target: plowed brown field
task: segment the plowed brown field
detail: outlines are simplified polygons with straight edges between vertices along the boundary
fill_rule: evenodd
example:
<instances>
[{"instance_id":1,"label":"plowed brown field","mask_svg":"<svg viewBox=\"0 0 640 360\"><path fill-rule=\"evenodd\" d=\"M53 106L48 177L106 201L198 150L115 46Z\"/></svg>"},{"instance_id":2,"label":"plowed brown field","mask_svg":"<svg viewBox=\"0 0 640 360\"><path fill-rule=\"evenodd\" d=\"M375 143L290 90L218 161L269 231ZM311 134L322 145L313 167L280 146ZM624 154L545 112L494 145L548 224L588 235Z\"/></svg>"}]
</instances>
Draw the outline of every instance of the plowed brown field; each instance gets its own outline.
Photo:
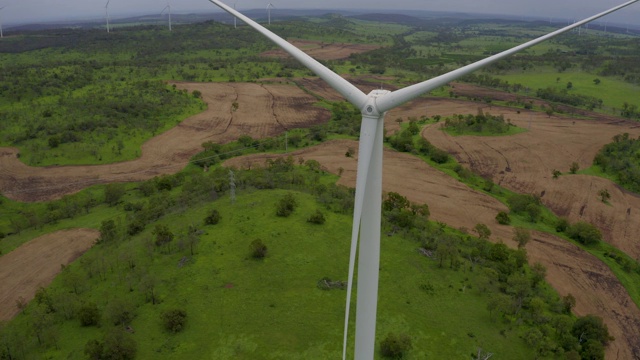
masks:
<instances>
[{"instance_id":1,"label":"plowed brown field","mask_svg":"<svg viewBox=\"0 0 640 360\"><path fill-rule=\"evenodd\" d=\"M31 167L24 164L17 158L18 150L14 148L0 148L0 192L9 198L20 201L41 201L55 199L93 185L114 182L142 181L158 175L174 173L185 167L191 157L202 150L201 143L208 141L224 143L238 139L242 134L257 138L272 136L292 127L306 127L327 121L330 116L329 112L313 105L316 99L295 86L271 84L176 83L178 88L190 91L199 90L208 106L207 110L183 121L176 127L147 141L142 147L140 158L130 161L104 165L85 166ZM236 111L232 111L233 101L240 105Z\"/></svg>"},{"instance_id":2,"label":"plowed brown field","mask_svg":"<svg viewBox=\"0 0 640 360\"><path fill-rule=\"evenodd\" d=\"M28 302L33 298L38 288L48 286L55 277L61 270L61 265L68 265L91 247L100 234L96 229L73 229L59 231L41 236L0 257L0 321L7 321L19 312L15 302L21 297Z\"/></svg>"}]
</instances>

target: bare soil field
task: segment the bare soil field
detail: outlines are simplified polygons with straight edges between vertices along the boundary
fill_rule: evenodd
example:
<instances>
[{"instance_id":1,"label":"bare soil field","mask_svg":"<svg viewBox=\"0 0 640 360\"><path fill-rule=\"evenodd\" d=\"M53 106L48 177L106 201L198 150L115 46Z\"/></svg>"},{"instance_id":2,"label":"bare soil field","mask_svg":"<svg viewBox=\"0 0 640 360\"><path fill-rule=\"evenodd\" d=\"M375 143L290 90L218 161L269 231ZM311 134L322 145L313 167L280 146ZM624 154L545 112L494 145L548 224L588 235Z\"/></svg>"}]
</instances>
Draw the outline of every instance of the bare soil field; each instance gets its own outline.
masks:
<instances>
[{"instance_id":1,"label":"bare soil field","mask_svg":"<svg viewBox=\"0 0 640 360\"><path fill-rule=\"evenodd\" d=\"M326 43L321 41L294 39L290 39L289 42L309 55L316 59L323 60L333 60L346 59L352 54L357 54L377 49L382 46L371 44L334 43ZM283 58L290 57L287 53L280 49L274 49L262 53L261 56L270 57Z\"/></svg>"},{"instance_id":2,"label":"bare soil field","mask_svg":"<svg viewBox=\"0 0 640 360\"><path fill-rule=\"evenodd\" d=\"M570 165L576 161L582 169L590 167L597 152L617 134L628 133L634 138L640 135L640 123L590 113L592 120L576 119L523 110L518 115L517 110L495 106L489 107L485 105L482 111L496 115L503 115L516 125L529 131L511 136L450 136L440 129L441 123L428 127L422 133L432 144L454 155L461 164L486 177L491 177L495 183L517 192L540 195L543 203L559 216L566 217L572 222L585 221L595 224L602 232L605 240L635 258L640 258L640 241L637 236L640 231L640 196L626 191L610 181L599 177L569 174ZM427 116L477 113L479 104L462 101L442 100L417 100L425 104L422 111L420 104L411 110ZM603 203L597 194L604 188L612 195L608 203ZM557 179L553 179L552 170L558 170L564 173Z\"/></svg>"},{"instance_id":3,"label":"bare soil field","mask_svg":"<svg viewBox=\"0 0 640 360\"><path fill-rule=\"evenodd\" d=\"M140 158L130 161L111 164L87 166L31 167L24 164L17 158L18 150L14 148L0 148L0 192L9 198L20 201L42 201L56 199L93 185L114 182L142 181L158 175L174 173L185 167L191 157L202 150L201 144L208 141L223 143L235 140L242 135L249 135L255 139L276 135L289 128L306 127L325 122L330 118L329 111L313 105L316 99L295 86L274 84L216 83L176 83L178 88L190 91L200 90L208 109L183 121L177 126L149 140L143 145ZM239 106L235 112L231 107L235 101Z\"/></svg>"},{"instance_id":4,"label":"bare soil field","mask_svg":"<svg viewBox=\"0 0 640 360\"><path fill-rule=\"evenodd\" d=\"M599 260L576 246L548 233L532 233L533 240L527 245L530 263L539 262L547 268L547 280L563 296L570 293L577 298L575 310L576 315L596 314L604 319L611 333L616 339L607 349L607 359L629 359L640 358L640 311L610 269ZM428 203L431 213L431 218L457 228L470 229L478 223L488 224L492 232L492 241L502 241L515 248L511 227L497 224L494 217L498 212L507 210L506 206L489 196L475 191L445 174L432 168L419 159L403 153L385 149L384 154L383 191L399 193L416 203ZM290 156L319 161L324 170L337 174L343 169L339 184L355 187L357 160L344 155L349 147L358 149L358 142L349 140L335 140L313 147L282 155L255 154L227 160L223 165L239 168L264 166L266 159Z\"/></svg>"},{"instance_id":5,"label":"bare soil field","mask_svg":"<svg viewBox=\"0 0 640 360\"><path fill-rule=\"evenodd\" d=\"M0 257L0 321L9 320L19 312L16 302L22 297L27 303L33 298L38 288L47 287L61 270L61 265L68 265L90 248L100 235L99 231L92 229L73 229L59 231L41 236L26 243L14 250Z\"/></svg>"}]
</instances>

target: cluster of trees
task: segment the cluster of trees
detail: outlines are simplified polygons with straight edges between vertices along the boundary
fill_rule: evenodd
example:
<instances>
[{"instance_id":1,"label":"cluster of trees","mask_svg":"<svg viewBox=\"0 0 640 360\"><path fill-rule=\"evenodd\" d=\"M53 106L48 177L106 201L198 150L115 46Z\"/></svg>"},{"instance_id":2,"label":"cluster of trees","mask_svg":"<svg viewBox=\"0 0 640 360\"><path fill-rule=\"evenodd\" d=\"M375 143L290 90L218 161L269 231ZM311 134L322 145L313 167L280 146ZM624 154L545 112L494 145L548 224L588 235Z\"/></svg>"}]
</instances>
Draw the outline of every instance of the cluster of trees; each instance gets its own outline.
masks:
<instances>
[{"instance_id":1,"label":"cluster of trees","mask_svg":"<svg viewBox=\"0 0 640 360\"><path fill-rule=\"evenodd\" d=\"M604 146L597 154L594 159L593 163L601 168L604 173L614 176L616 182L625 188L636 193L640 193L640 163L637 155L640 151L640 139L634 139L630 137L628 133L625 133L614 136L611 143Z\"/></svg>"},{"instance_id":2,"label":"cluster of trees","mask_svg":"<svg viewBox=\"0 0 640 360\"><path fill-rule=\"evenodd\" d=\"M386 138L386 141L395 149L402 152L406 152L414 154L420 154L428 157L433 161L439 164L443 164L449 161L449 154L446 152L432 145L427 139L420 137L416 140L415 139L420 131L419 121L414 118L409 118L409 125L405 128L393 135ZM439 116L435 116L436 120L440 118ZM400 117L399 122L403 122Z\"/></svg>"},{"instance_id":3,"label":"cluster of trees","mask_svg":"<svg viewBox=\"0 0 640 360\"><path fill-rule=\"evenodd\" d=\"M603 107L603 100L590 96L571 93L568 88L562 89L558 89L550 87L538 89L535 94L540 98L554 102L579 107L584 107L590 110Z\"/></svg>"},{"instance_id":4,"label":"cluster of trees","mask_svg":"<svg viewBox=\"0 0 640 360\"><path fill-rule=\"evenodd\" d=\"M490 114L485 114L480 110L477 115L467 114L469 115L453 115L455 116L445 118L445 129L449 130L457 134L466 134L470 133L483 134L504 134L508 132L513 125L508 118L506 121L503 115L494 116Z\"/></svg>"}]
</instances>

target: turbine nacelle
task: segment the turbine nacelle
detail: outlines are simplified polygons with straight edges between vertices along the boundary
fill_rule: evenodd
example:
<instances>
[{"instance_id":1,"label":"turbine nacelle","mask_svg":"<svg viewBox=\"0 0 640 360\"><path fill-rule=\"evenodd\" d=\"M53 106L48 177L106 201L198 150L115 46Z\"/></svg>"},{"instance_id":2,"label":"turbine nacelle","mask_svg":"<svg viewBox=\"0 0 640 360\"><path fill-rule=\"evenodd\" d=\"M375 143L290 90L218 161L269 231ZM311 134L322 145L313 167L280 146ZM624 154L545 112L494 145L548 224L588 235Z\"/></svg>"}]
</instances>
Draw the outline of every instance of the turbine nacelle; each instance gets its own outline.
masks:
<instances>
[{"instance_id":1,"label":"turbine nacelle","mask_svg":"<svg viewBox=\"0 0 640 360\"><path fill-rule=\"evenodd\" d=\"M367 100L363 107L360 109L363 116L378 117L382 116L385 112L379 110L377 103L378 98L380 98L391 93L390 91L381 89L375 89L370 92L367 96Z\"/></svg>"}]
</instances>

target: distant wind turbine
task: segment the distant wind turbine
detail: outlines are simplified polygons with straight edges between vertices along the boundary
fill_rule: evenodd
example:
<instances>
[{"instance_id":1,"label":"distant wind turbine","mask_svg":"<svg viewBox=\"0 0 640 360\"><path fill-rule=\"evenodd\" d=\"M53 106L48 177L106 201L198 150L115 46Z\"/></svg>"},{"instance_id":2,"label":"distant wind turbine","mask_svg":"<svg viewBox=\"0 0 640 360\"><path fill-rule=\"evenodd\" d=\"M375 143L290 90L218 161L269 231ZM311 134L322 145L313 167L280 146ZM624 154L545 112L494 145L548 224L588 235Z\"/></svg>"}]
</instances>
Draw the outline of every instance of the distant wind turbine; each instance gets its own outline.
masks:
<instances>
[{"instance_id":1,"label":"distant wind turbine","mask_svg":"<svg viewBox=\"0 0 640 360\"><path fill-rule=\"evenodd\" d=\"M0 38L3 38L3 34L2 23L1 11L6 7L4 6L2 7L0 7Z\"/></svg>"},{"instance_id":2,"label":"distant wind turbine","mask_svg":"<svg viewBox=\"0 0 640 360\"><path fill-rule=\"evenodd\" d=\"M109 23L109 13L108 8L110 1L111 0L108 0L105 6L105 10L106 24L106 30L108 34L110 32Z\"/></svg>"},{"instance_id":3,"label":"distant wind turbine","mask_svg":"<svg viewBox=\"0 0 640 360\"><path fill-rule=\"evenodd\" d=\"M359 360L369 360L374 358L380 247L382 190L382 170L384 119L386 112L394 108L461 77L511 55L627 6L640 0L632 0L603 12L510 49L442 75L392 92L385 90L374 90L367 95L350 83L302 51L259 24L218 0L208 0L212 3L240 19L276 44L329 84L333 88L361 111L362 117L359 144L357 174L346 303L343 346L343 359L346 358L348 323L356 255L358 251L358 276L355 343L355 358Z\"/></svg>"},{"instance_id":4,"label":"distant wind turbine","mask_svg":"<svg viewBox=\"0 0 640 360\"><path fill-rule=\"evenodd\" d=\"M171 7L170 2L162 11L160 14L161 16L164 12L164 11L168 9L168 16L169 26L169 30L172 31L171 14Z\"/></svg>"},{"instance_id":5,"label":"distant wind turbine","mask_svg":"<svg viewBox=\"0 0 640 360\"><path fill-rule=\"evenodd\" d=\"M237 17L234 16L234 29L238 28L237 27ZM233 5L234 11L236 8L236 6L237 2L234 2Z\"/></svg>"},{"instance_id":6,"label":"distant wind turbine","mask_svg":"<svg viewBox=\"0 0 640 360\"><path fill-rule=\"evenodd\" d=\"M275 8L275 6L271 3L269 3L266 8L267 9L268 17L268 23L270 26L271 22L271 8Z\"/></svg>"}]
</instances>

